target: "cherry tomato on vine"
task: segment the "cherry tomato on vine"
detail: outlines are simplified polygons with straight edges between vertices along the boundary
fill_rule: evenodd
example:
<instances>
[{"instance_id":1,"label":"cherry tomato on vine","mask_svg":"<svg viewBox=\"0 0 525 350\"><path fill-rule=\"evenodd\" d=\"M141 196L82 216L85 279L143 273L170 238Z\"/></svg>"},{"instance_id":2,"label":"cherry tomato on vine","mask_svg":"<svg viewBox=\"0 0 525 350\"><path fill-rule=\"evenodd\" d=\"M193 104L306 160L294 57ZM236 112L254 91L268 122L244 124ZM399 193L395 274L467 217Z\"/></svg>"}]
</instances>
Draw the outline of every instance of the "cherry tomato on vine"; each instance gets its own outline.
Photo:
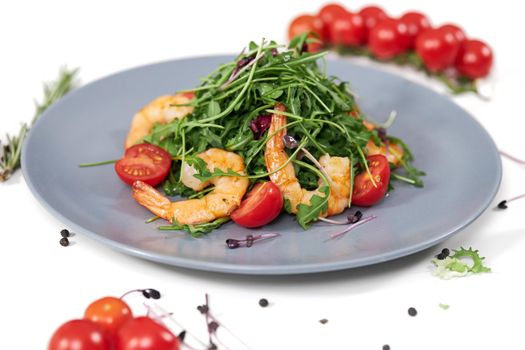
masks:
<instances>
[{"instance_id":1,"label":"cherry tomato on vine","mask_svg":"<svg viewBox=\"0 0 525 350\"><path fill-rule=\"evenodd\" d=\"M369 34L368 45L370 50L376 58L386 60L394 57L404 52L408 49L409 41L407 26L399 20L390 18L382 21L375 26Z\"/></svg>"},{"instance_id":2,"label":"cherry tomato on vine","mask_svg":"<svg viewBox=\"0 0 525 350\"><path fill-rule=\"evenodd\" d=\"M132 318L132 312L129 306L121 299L114 297L105 297L95 301L88 306L85 311L84 318L88 319L98 324L110 337L114 337L119 328L126 322Z\"/></svg>"},{"instance_id":3,"label":"cherry tomato on vine","mask_svg":"<svg viewBox=\"0 0 525 350\"><path fill-rule=\"evenodd\" d=\"M404 14L400 17L400 21L404 23L407 27L409 39L409 48L414 48L416 39L418 35L427 29L432 28L429 19L423 14L418 12L412 11L413 12L408 12Z\"/></svg>"},{"instance_id":4,"label":"cherry tomato on vine","mask_svg":"<svg viewBox=\"0 0 525 350\"><path fill-rule=\"evenodd\" d=\"M166 178L169 172L172 160L170 154L160 147L151 144L144 143L130 146L125 152L124 157L115 163L115 170L118 176L126 183L131 185L135 181L140 180L152 186L156 186Z\"/></svg>"},{"instance_id":5,"label":"cherry tomato on vine","mask_svg":"<svg viewBox=\"0 0 525 350\"><path fill-rule=\"evenodd\" d=\"M290 24L288 31L288 36L289 40L298 35L305 33L312 33L309 37L318 39L323 41L325 36L325 30L323 21L319 18L315 16L309 15L300 15L293 20ZM312 42L308 44L308 52L318 52L322 47L322 43Z\"/></svg>"},{"instance_id":6,"label":"cherry tomato on vine","mask_svg":"<svg viewBox=\"0 0 525 350\"><path fill-rule=\"evenodd\" d=\"M439 28L437 29L429 29L422 33L417 37L415 51L422 60L428 70L432 72L439 72L451 66L455 60L459 50L460 44L452 33Z\"/></svg>"},{"instance_id":7,"label":"cherry tomato on vine","mask_svg":"<svg viewBox=\"0 0 525 350\"><path fill-rule=\"evenodd\" d=\"M452 24L446 24L439 27L440 30L446 32L453 34L456 39L459 43L462 43L466 38L466 36L464 32L461 28L456 25Z\"/></svg>"},{"instance_id":8,"label":"cherry tomato on vine","mask_svg":"<svg viewBox=\"0 0 525 350\"><path fill-rule=\"evenodd\" d=\"M346 9L342 6L333 2L322 7L319 12L317 17L321 19L325 27L325 40L331 44L333 39L330 27L335 18L341 15L346 13Z\"/></svg>"},{"instance_id":9,"label":"cherry tomato on vine","mask_svg":"<svg viewBox=\"0 0 525 350\"><path fill-rule=\"evenodd\" d=\"M264 226L274 220L279 214L283 206L283 200L282 195L278 187L270 181L262 183L257 183L247 195L239 207L231 215L231 219L238 224L245 227L252 228Z\"/></svg>"},{"instance_id":10,"label":"cherry tomato on vine","mask_svg":"<svg viewBox=\"0 0 525 350\"><path fill-rule=\"evenodd\" d=\"M383 9L376 6L368 6L361 9L358 13L362 18L364 23L365 29L365 44L368 40L369 34L372 29L380 22L388 18L388 16Z\"/></svg>"},{"instance_id":11,"label":"cherry tomato on vine","mask_svg":"<svg viewBox=\"0 0 525 350\"><path fill-rule=\"evenodd\" d=\"M117 333L115 350L179 350L179 340L169 329L148 317L143 316L131 319L122 326Z\"/></svg>"},{"instance_id":12,"label":"cherry tomato on vine","mask_svg":"<svg viewBox=\"0 0 525 350\"><path fill-rule=\"evenodd\" d=\"M455 66L460 74L472 79L482 78L488 75L492 66L493 56L491 48L485 43L479 40L465 40L461 45L459 52L456 59Z\"/></svg>"},{"instance_id":13,"label":"cherry tomato on vine","mask_svg":"<svg viewBox=\"0 0 525 350\"><path fill-rule=\"evenodd\" d=\"M362 17L358 14L344 11L346 12L338 14L332 21L330 25L330 29L332 44L337 45L358 46L365 43L365 39L366 29Z\"/></svg>"},{"instance_id":14,"label":"cherry tomato on vine","mask_svg":"<svg viewBox=\"0 0 525 350\"><path fill-rule=\"evenodd\" d=\"M390 170L388 161L386 157L382 155L373 155L367 157L367 161L369 169L376 186L372 182L368 172L364 171L355 177L352 198L352 204L359 206L371 206L383 199L388 189L390 174Z\"/></svg>"},{"instance_id":15,"label":"cherry tomato on vine","mask_svg":"<svg viewBox=\"0 0 525 350\"><path fill-rule=\"evenodd\" d=\"M110 343L101 327L97 324L89 320L82 319L78 320L72 320L65 323L58 328L52 336L47 350L111 350Z\"/></svg>"}]
</instances>

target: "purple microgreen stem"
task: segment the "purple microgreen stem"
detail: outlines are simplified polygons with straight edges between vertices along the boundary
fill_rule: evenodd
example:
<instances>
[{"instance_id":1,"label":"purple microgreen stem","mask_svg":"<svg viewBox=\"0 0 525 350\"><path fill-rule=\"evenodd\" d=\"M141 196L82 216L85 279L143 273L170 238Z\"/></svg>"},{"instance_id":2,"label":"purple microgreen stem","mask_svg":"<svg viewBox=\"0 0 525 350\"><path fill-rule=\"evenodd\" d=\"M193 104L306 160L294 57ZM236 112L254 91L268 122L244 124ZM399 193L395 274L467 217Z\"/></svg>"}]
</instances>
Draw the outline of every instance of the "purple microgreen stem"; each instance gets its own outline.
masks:
<instances>
[{"instance_id":1,"label":"purple microgreen stem","mask_svg":"<svg viewBox=\"0 0 525 350\"><path fill-rule=\"evenodd\" d=\"M229 249L234 249L242 247L250 248L255 242L269 239L274 238L280 236L280 234L276 233L264 233L266 234L252 235L247 235L246 238L241 240L237 239L229 238L226 240L226 244Z\"/></svg>"},{"instance_id":2,"label":"purple microgreen stem","mask_svg":"<svg viewBox=\"0 0 525 350\"><path fill-rule=\"evenodd\" d=\"M362 217L362 212L358 210L353 214L348 215L346 221L339 221L331 219L323 218L320 217L319 220L329 223L339 225L343 225L354 224L358 222Z\"/></svg>"},{"instance_id":3,"label":"purple microgreen stem","mask_svg":"<svg viewBox=\"0 0 525 350\"><path fill-rule=\"evenodd\" d=\"M499 150L499 153L503 156L519 164L525 165L525 160L520 159L509 154L503 151Z\"/></svg>"},{"instance_id":4,"label":"purple microgreen stem","mask_svg":"<svg viewBox=\"0 0 525 350\"><path fill-rule=\"evenodd\" d=\"M350 231L357 227L376 219L376 216L372 215L361 219L361 220L351 225L339 232L331 235L330 238L331 240L340 238Z\"/></svg>"},{"instance_id":5,"label":"purple microgreen stem","mask_svg":"<svg viewBox=\"0 0 525 350\"><path fill-rule=\"evenodd\" d=\"M131 290L123 294L120 298L121 299L122 299L129 295L133 293L141 293L145 298L150 299L156 299L154 300L160 299L161 295L161 294L158 290L150 288L146 288L148 289L137 289Z\"/></svg>"},{"instance_id":6,"label":"purple microgreen stem","mask_svg":"<svg viewBox=\"0 0 525 350\"><path fill-rule=\"evenodd\" d=\"M385 122L381 124L377 124L377 126L378 128L387 129L393 124L397 116L397 112L396 110L392 110L389 115L386 121Z\"/></svg>"},{"instance_id":7,"label":"purple microgreen stem","mask_svg":"<svg viewBox=\"0 0 525 350\"><path fill-rule=\"evenodd\" d=\"M237 65L229 79L218 89L220 90L224 90L241 74L248 69L258 61L264 56L265 52L261 52L254 56L246 57L240 60L237 64ZM264 41L263 43L260 45L264 45Z\"/></svg>"}]
</instances>

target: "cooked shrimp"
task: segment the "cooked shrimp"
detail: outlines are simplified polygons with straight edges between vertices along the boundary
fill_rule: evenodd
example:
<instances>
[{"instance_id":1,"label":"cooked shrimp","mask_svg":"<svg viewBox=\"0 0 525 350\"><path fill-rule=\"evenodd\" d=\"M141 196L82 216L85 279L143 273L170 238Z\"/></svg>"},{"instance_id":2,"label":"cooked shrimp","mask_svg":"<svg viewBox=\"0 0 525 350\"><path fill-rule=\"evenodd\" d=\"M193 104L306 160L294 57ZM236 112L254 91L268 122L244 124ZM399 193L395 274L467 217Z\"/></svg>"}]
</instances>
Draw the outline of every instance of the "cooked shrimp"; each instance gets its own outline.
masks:
<instances>
[{"instance_id":1,"label":"cooked shrimp","mask_svg":"<svg viewBox=\"0 0 525 350\"><path fill-rule=\"evenodd\" d=\"M173 223L186 224L196 224L209 222L219 218L228 216L239 206L250 181L246 177L225 176L213 178L207 181L203 182L194 177L196 170L188 164L183 164L182 183L198 192L211 184L215 186L211 192L199 199L194 199L172 202L154 188L140 181L136 181L133 185L133 196L136 201L158 216ZM245 166L242 157L234 153L219 149L213 148L201 153L197 156L206 162L208 169L213 172L216 167L225 172L230 169L239 174L244 174Z\"/></svg>"},{"instance_id":2,"label":"cooked shrimp","mask_svg":"<svg viewBox=\"0 0 525 350\"><path fill-rule=\"evenodd\" d=\"M149 103L136 113L132 121L125 143L125 149L139 142L150 133L155 124L165 124L170 122L174 119L180 119L193 112L193 106L173 106L176 105L187 104L192 100L183 94L177 94L175 95L169 95L158 97Z\"/></svg>"},{"instance_id":3,"label":"cooked shrimp","mask_svg":"<svg viewBox=\"0 0 525 350\"><path fill-rule=\"evenodd\" d=\"M388 147L388 154L387 151L386 146L383 142L378 146L370 139L366 145L367 155L373 155L380 154L386 156L389 162L395 166L399 166L401 162L404 152L402 148L398 145L392 142L389 142ZM378 127L373 123L363 119L362 122L366 129L370 131L374 130ZM360 115L360 111L356 109L349 113L353 118L358 119Z\"/></svg>"},{"instance_id":4,"label":"cooked shrimp","mask_svg":"<svg viewBox=\"0 0 525 350\"><path fill-rule=\"evenodd\" d=\"M297 212L297 205L302 204L300 203L309 205L313 195L317 195L321 197L325 195L320 189L324 182L320 178L319 187L315 190L311 191L301 188L300 184L295 174L293 165L289 163L279 171L274 171L288 161L288 156L285 151L283 137L286 133L285 127L287 120L286 116L279 114L273 114L271 124L269 130L269 135L273 135L267 142L265 153L265 161L268 172L274 172L270 176L271 181L278 186L282 193L284 198L290 201L292 214ZM322 216L332 216L340 213L349 205L350 185L350 160L346 157L332 157L328 155L324 155L320 158L319 162L331 180L327 212L322 214ZM274 108L279 111L284 111L284 105L279 104Z\"/></svg>"}]
</instances>

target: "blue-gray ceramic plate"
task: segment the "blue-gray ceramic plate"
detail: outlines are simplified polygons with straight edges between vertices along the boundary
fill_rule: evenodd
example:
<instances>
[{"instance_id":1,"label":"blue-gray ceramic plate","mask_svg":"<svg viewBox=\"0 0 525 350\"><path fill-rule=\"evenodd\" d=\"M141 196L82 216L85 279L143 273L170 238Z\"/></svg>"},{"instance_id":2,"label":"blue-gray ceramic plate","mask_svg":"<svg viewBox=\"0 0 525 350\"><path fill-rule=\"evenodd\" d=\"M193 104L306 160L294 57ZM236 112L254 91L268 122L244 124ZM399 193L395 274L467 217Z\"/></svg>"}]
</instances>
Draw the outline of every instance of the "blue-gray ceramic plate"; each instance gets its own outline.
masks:
<instances>
[{"instance_id":1,"label":"blue-gray ceramic plate","mask_svg":"<svg viewBox=\"0 0 525 350\"><path fill-rule=\"evenodd\" d=\"M469 225L486 209L497 192L501 176L501 165L497 150L489 135L470 115L444 96L397 76L341 60L328 60L328 73L350 82L364 111L379 120L384 119L393 110L398 111L398 118L389 133L400 137L412 148L416 160L415 165L426 172L424 188L416 188L398 182L388 198L365 212L377 216L376 220L361 226L337 241L327 239L341 227L316 222L309 231L303 231L290 216L284 215L263 230L251 231L230 223L200 239L195 239L182 232L166 232L155 229L162 223L144 224L152 214L131 199L129 186L123 184L116 175L112 165L89 168L78 168L79 163L119 158L123 152L123 143L132 117L138 109L157 96L196 86L201 78L232 57L213 56L170 61L131 69L91 83L73 92L46 111L31 130L22 154L22 167L29 187L45 208L73 229L120 251L142 258L166 264L196 269L246 274L296 274L345 269L373 264L408 255L436 244ZM250 248L231 250L224 245L227 238L241 238L250 232L278 232L280 237L256 244Z\"/></svg>"}]
</instances>

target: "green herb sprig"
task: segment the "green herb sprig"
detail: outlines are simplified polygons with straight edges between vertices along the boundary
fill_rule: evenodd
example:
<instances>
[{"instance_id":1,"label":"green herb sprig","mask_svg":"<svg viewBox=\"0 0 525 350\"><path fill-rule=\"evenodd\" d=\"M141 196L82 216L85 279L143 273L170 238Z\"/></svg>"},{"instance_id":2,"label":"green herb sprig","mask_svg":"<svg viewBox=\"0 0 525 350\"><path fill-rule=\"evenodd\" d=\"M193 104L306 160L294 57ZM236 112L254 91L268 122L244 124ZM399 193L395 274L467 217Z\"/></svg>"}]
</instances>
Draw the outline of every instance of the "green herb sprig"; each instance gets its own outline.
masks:
<instances>
[{"instance_id":1,"label":"green herb sprig","mask_svg":"<svg viewBox=\"0 0 525 350\"><path fill-rule=\"evenodd\" d=\"M54 81L44 84L43 89L44 97L42 103L36 103L35 113L30 123L23 123L17 135L6 135L6 140L8 142L0 147L0 182L7 181L10 177L20 166L20 160L23 143L30 129L45 110L77 86L77 79L78 69L74 69L70 70L66 68L62 68L59 72L58 78Z\"/></svg>"}]
</instances>

